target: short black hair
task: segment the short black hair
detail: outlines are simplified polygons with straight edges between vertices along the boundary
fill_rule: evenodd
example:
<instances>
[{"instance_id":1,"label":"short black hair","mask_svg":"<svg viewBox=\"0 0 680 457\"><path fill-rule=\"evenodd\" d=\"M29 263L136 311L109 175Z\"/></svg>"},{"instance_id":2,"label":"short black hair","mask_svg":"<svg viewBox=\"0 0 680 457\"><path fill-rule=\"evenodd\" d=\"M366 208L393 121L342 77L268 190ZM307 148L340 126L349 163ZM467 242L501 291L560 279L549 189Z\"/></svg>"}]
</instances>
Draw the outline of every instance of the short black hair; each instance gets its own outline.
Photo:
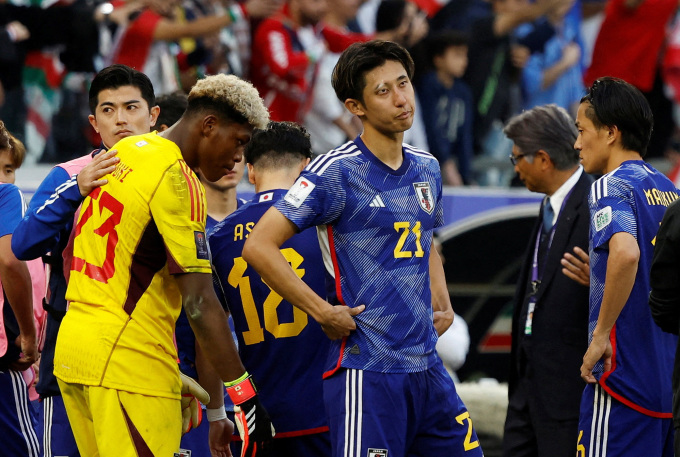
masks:
<instances>
[{"instance_id":1,"label":"short black hair","mask_svg":"<svg viewBox=\"0 0 680 457\"><path fill-rule=\"evenodd\" d=\"M89 90L89 106L92 114L95 114L98 101L99 94L104 90L110 89L114 90L120 87L127 86L132 86L139 89L143 99L148 103L149 111L155 104L155 96L153 86L150 80L145 74L125 65L119 64L114 64L103 69L94 77Z\"/></svg>"},{"instance_id":2,"label":"short black hair","mask_svg":"<svg viewBox=\"0 0 680 457\"><path fill-rule=\"evenodd\" d=\"M468 47L468 35L462 32L453 30L446 30L433 35L426 40L427 46L427 53L430 64L434 65L434 58L443 56L450 47Z\"/></svg>"},{"instance_id":3,"label":"short black hair","mask_svg":"<svg viewBox=\"0 0 680 457\"><path fill-rule=\"evenodd\" d=\"M160 112L155 125L159 127L163 125L170 127L180 119L188 105L187 96L184 92L179 91L172 93L159 96L156 101L157 104L160 108Z\"/></svg>"},{"instance_id":4,"label":"short black hair","mask_svg":"<svg viewBox=\"0 0 680 457\"><path fill-rule=\"evenodd\" d=\"M297 123L289 122L277 122L271 121L265 129L256 129L253 133L251 140L247 143L244 153L246 162L256 167L272 169L277 168L285 168L296 165L301 161L312 156L310 137L306 129Z\"/></svg>"},{"instance_id":5,"label":"short black hair","mask_svg":"<svg viewBox=\"0 0 680 457\"><path fill-rule=\"evenodd\" d=\"M352 44L342 53L333 71L332 78L332 85L338 98L344 103L346 99L355 99L363 102L363 91L366 85L365 74L370 71L382 65L387 61L395 61L401 63L411 80L414 74L414 62L406 49L395 42L379 40L374 40L368 42Z\"/></svg>"},{"instance_id":6,"label":"short black hair","mask_svg":"<svg viewBox=\"0 0 680 457\"><path fill-rule=\"evenodd\" d=\"M653 128L653 115L647 100L640 90L622 79L611 77L603 77L594 81L587 94L581 99L581 103L589 103L585 113L586 117L591 120L596 128L611 127L616 126L621 133L622 145L624 149L637 152L644 158L646 154Z\"/></svg>"}]
</instances>

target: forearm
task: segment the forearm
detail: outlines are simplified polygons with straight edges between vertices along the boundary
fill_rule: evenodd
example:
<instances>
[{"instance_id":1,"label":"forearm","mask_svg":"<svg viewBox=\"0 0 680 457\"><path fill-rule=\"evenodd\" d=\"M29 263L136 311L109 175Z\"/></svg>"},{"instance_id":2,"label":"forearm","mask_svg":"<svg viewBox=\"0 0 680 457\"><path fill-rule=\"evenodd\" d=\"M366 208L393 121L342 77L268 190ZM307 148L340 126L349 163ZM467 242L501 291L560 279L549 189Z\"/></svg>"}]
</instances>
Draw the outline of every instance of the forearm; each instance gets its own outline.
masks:
<instances>
[{"instance_id":1,"label":"forearm","mask_svg":"<svg viewBox=\"0 0 680 457\"><path fill-rule=\"evenodd\" d=\"M60 234L66 227L71 225L78 207L82 204L83 199L78 188L76 177L59 183L56 179L53 185L47 182L45 188L36 193L26 214L16 228L12 241L12 249L17 258L24 260L29 260L37 258L49 252L58 242ZM64 170L64 177L68 178Z\"/></svg>"},{"instance_id":2,"label":"forearm","mask_svg":"<svg viewBox=\"0 0 680 457\"><path fill-rule=\"evenodd\" d=\"M639 249L634 238L630 234L617 233L611 239L609 245L609 254L604 292L597 323L592 336L609 335L626 303L633 288L638 267L639 257Z\"/></svg>"},{"instance_id":3,"label":"forearm","mask_svg":"<svg viewBox=\"0 0 680 457\"><path fill-rule=\"evenodd\" d=\"M431 248L429 261L431 298L432 304L433 312L438 313L434 323L437 331L440 336L448 329L453 322L454 314L451 303L442 262L433 242Z\"/></svg>"},{"instance_id":4,"label":"forearm","mask_svg":"<svg viewBox=\"0 0 680 457\"><path fill-rule=\"evenodd\" d=\"M550 9L546 1L540 2L532 3L522 8L506 13L498 14L495 19L493 26L494 35L498 37L505 36L521 24L533 21L546 13Z\"/></svg>"},{"instance_id":5,"label":"forearm","mask_svg":"<svg viewBox=\"0 0 680 457\"><path fill-rule=\"evenodd\" d=\"M205 406L210 409L215 409L224 408L224 385L222 380L205 355L204 351L201 349L200 344L196 344L196 368L198 375L199 384L207 391L210 396L210 402Z\"/></svg>"},{"instance_id":6,"label":"forearm","mask_svg":"<svg viewBox=\"0 0 680 457\"><path fill-rule=\"evenodd\" d=\"M544 71L541 86L542 90L548 89L556 82L558 78L568 70L571 66L568 62L561 60L546 70Z\"/></svg>"},{"instance_id":7,"label":"forearm","mask_svg":"<svg viewBox=\"0 0 680 457\"><path fill-rule=\"evenodd\" d=\"M276 242L260 238L254 230L245 245L242 254L247 263L253 267L267 284L283 298L309 315L318 322L322 324L326 311L333 306L322 299L306 284L297 276L281 253Z\"/></svg>"},{"instance_id":8,"label":"forearm","mask_svg":"<svg viewBox=\"0 0 680 457\"><path fill-rule=\"evenodd\" d=\"M183 296L185 309L190 324L205 356L219 377L226 382L239 378L246 371L240 359L227 322L227 317L213 292L213 296L196 294Z\"/></svg>"},{"instance_id":9,"label":"forearm","mask_svg":"<svg viewBox=\"0 0 680 457\"><path fill-rule=\"evenodd\" d=\"M17 259L12 253L10 247L12 235L6 235L0 239L0 251L2 254L0 257L0 276L5 294L19 326L20 333L25 336L31 336L35 337L36 332L33 319L32 286L31 278L27 267L25 263Z\"/></svg>"}]
</instances>

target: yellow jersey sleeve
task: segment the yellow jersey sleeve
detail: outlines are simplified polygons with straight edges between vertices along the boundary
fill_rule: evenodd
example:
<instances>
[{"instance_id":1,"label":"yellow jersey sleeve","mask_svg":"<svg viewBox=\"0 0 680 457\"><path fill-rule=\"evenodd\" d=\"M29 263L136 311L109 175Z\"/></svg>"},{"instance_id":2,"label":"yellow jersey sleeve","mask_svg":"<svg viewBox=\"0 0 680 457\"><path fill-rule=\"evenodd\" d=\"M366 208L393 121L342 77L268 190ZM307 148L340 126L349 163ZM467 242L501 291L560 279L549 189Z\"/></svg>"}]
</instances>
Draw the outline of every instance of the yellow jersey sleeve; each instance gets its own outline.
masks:
<instances>
[{"instance_id":1,"label":"yellow jersey sleeve","mask_svg":"<svg viewBox=\"0 0 680 457\"><path fill-rule=\"evenodd\" d=\"M211 273L210 257L205 233L206 213L206 200L204 188L194 173L183 160L178 160L166 170L150 202L150 210L166 248L168 264L168 270L170 274L190 273Z\"/></svg>"}]
</instances>

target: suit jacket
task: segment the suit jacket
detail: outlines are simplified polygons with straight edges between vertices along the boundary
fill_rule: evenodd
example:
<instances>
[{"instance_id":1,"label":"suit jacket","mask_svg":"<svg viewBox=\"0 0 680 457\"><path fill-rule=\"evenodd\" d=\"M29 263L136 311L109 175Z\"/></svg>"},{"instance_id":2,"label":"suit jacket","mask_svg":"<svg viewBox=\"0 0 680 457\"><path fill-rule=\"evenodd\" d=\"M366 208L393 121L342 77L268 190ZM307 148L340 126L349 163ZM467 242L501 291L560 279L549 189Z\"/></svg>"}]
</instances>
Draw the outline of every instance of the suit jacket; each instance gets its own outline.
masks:
<instances>
[{"instance_id":1,"label":"suit jacket","mask_svg":"<svg viewBox=\"0 0 680 457\"><path fill-rule=\"evenodd\" d=\"M532 233L517 285L513 318L512 336L511 371L509 379L509 393L511 400L521 376L526 377L531 386L530 392L541 402L552 419L561 420L578 418L580 401L585 384L580 377L580 368L588 343L587 333L589 300L589 289L564 276L560 262L565 252L572 252L575 245L588 252L589 238L589 211L587 200L593 178L583 172L564 204L556 224L554 236L544 262L543 275L536 296L536 304L533 316L532 335L527 337L524 333L527 311L527 301L535 242L542 225L542 208ZM527 351L527 358L520 360L520 350L523 338L531 338Z\"/></svg>"}]
</instances>

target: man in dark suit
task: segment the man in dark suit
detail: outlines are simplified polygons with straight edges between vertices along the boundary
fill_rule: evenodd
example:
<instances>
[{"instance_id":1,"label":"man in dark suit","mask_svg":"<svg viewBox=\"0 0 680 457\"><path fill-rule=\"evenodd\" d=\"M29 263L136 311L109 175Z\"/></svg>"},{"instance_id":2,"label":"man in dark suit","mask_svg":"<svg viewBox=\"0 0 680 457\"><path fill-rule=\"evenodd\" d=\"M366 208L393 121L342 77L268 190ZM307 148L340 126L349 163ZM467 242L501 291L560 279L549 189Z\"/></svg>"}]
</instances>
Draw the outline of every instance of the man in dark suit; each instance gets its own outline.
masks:
<instances>
[{"instance_id":1,"label":"man in dark suit","mask_svg":"<svg viewBox=\"0 0 680 457\"><path fill-rule=\"evenodd\" d=\"M533 230L517 286L512 332L512 361L509 386L509 402L503 441L504 457L573 457L576 452L580 400L584 385L579 372L584 352L587 348L588 288L564 275L561 263L564 253L578 247L587 252L588 244L589 216L587 198L592 180L579 164L578 152L573 147L577 134L573 121L565 110L552 104L533 108L511 119L503 131L515 143L510 158L520 178L529 190L545 194L538 219Z\"/></svg>"}]
</instances>

